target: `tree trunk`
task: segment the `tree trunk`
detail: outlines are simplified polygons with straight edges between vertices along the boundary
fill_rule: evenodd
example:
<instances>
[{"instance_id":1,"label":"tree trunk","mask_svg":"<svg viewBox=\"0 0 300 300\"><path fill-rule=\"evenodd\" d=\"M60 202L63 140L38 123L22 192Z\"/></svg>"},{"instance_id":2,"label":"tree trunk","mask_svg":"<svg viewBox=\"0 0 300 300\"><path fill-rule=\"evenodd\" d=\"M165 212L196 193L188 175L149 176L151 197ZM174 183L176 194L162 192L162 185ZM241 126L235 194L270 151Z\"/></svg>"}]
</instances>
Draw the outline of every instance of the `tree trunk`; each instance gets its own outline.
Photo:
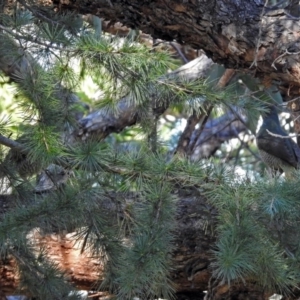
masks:
<instances>
[{"instance_id":1,"label":"tree trunk","mask_svg":"<svg viewBox=\"0 0 300 300\"><path fill-rule=\"evenodd\" d=\"M173 268L171 272L171 277L175 285L177 299L202 299L203 291L207 291L206 300L231 299L252 299L250 300L268 299L270 293L265 292L262 287L253 282L253 279L235 283L231 283L231 285L223 284L211 277L210 266L213 256L211 250L217 237L215 231L217 222L218 212L197 190L180 190L178 196L177 213L174 244L175 248L173 255ZM38 248L42 247L47 250L49 258L60 267L70 281L77 289L92 290L99 285L103 277L103 266L102 261L97 258L93 257L87 252L81 253L82 241L74 239L73 233L40 235L37 229L33 229L27 236ZM14 294L18 285L18 275L16 271L16 264L13 259L9 259L0 265L0 292L6 295ZM13 201L12 196L0 198L0 204L2 215L7 210ZM286 299L297 299L292 297ZM115 205L111 205L113 210ZM26 295L26 290L22 292Z\"/></svg>"},{"instance_id":2,"label":"tree trunk","mask_svg":"<svg viewBox=\"0 0 300 300\"><path fill-rule=\"evenodd\" d=\"M213 60L230 68L241 69L261 78L266 86L273 80L280 80L280 89L291 97L299 94L300 81L298 45L297 41L300 30L300 25L282 9L276 10L262 6L264 1L258 0L241 1L233 0L198 0L183 1L167 0L163 1L117 0L64 1L52 0L62 12L67 9L83 13L91 13L113 21L120 21L124 24L151 34L155 37L177 41L205 51ZM195 192L182 192L178 203L177 226L175 230L175 250L173 254L174 266L172 273L179 299L182 294L194 296L198 299L204 290L210 291L205 299L266 299L269 295L260 289L254 282L234 283L230 286L221 284L211 278L209 266L212 258L211 250L216 238L215 227L217 220L217 210L202 196ZM62 236L54 235L39 236L36 231L32 231L30 237L38 245L45 245L51 259L59 265L76 287L89 290L102 276L102 263L86 254L80 254L80 244L74 245L71 233ZM106 117L99 126L105 136L113 131L117 132L137 121L134 108L129 108L121 101L123 119ZM15 262L11 260L2 263L0 270L0 288L6 294L13 294L19 280L15 271ZM5 198L0 208L5 210L9 203ZM7 75L16 66L8 65L6 71ZM84 128L95 128L84 124ZM107 125L112 121L113 127Z\"/></svg>"},{"instance_id":3,"label":"tree trunk","mask_svg":"<svg viewBox=\"0 0 300 300\"><path fill-rule=\"evenodd\" d=\"M72 10L84 14L91 13L112 22L121 22L127 26L138 29L150 34L155 38L160 38L166 40L176 40L180 43L190 45L197 49L203 49L207 55L219 64L223 64L228 68L243 70L261 78L266 85L275 80L279 81L282 91L291 95L298 95L300 83L300 54L298 50L300 26L298 20L283 9L278 9L274 7L264 7L264 1L260 0L239 1L235 0L195 0L187 1L169 0L163 1L113 0L70 1L58 0L53 0L53 4L57 6L62 13L65 9Z\"/></svg>"},{"instance_id":4,"label":"tree trunk","mask_svg":"<svg viewBox=\"0 0 300 300\"><path fill-rule=\"evenodd\" d=\"M207 289L210 276L208 268L211 256L210 249L215 240L214 229L217 213L216 209L209 205L204 197L195 192L182 192L179 196L177 219L177 226L175 230L175 239L174 243L176 249L173 254L174 264L174 269L172 275L178 293L186 292L200 294ZM75 242L72 233L67 233L63 235L51 234L45 236L41 236L37 229L33 229L27 237L38 246L42 246L46 249L49 256L52 261L59 265L71 282L79 289L83 289L90 290L100 282L103 275L103 267L102 263L98 258L94 258L85 252L81 254L81 249L82 245L80 241ZM4 262L0 267L0 290L7 295L13 294L17 288L18 282L18 276L15 269L16 264L12 259ZM11 196L7 197L2 197L1 206L4 214L12 201Z\"/></svg>"}]
</instances>

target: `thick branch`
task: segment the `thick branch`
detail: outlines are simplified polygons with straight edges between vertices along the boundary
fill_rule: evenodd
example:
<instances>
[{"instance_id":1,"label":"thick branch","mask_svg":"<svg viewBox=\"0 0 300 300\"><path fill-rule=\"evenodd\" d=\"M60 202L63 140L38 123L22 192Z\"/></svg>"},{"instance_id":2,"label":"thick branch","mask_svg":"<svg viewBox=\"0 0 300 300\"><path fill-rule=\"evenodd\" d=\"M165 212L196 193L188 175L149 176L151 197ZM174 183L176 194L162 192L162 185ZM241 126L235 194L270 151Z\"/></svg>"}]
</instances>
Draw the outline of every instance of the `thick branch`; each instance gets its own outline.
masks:
<instances>
[{"instance_id":1,"label":"thick branch","mask_svg":"<svg viewBox=\"0 0 300 300\"><path fill-rule=\"evenodd\" d=\"M0 135L0 144L4 145L12 149L19 150L17 151L24 152L28 152L23 145L16 141L10 139L6 137L1 134Z\"/></svg>"},{"instance_id":2,"label":"thick branch","mask_svg":"<svg viewBox=\"0 0 300 300\"><path fill-rule=\"evenodd\" d=\"M114 132L121 132L125 127L130 126L138 122L138 117L136 107L128 103L132 103L126 96L119 101L117 111L121 112L116 115L109 113L105 110L100 110L93 112L84 118L80 120L80 131L73 134L81 136L84 140L91 135L103 138ZM197 143L196 147L198 148L197 153L202 153L199 157L204 157L211 156L224 141L236 136L236 132L240 132L239 126L235 130L233 126L227 127L222 125L223 119L218 119L215 121L211 121L204 129L205 133L201 135L201 139ZM202 55L189 63L170 73L164 78L176 78L177 81L190 81L206 77L209 70L213 63L206 56ZM21 50L16 44L11 41L11 47L12 51L17 51L21 53L18 60L13 61L7 53L0 53L0 68L13 80L17 80L16 74L30 72L31 68L31 63L35 63L30 56ZM4 137L0 139L0 143L6 146L24 151L24 147L16 142ZM158 115L162 114L168 107L168 100L164 104L155 110ZM79 99L75 94L69 94L69 98ZM217 129L215 123L212 127L212 122L220 124ZM8 41L7 37L1 36L4 40ZM229 128L235 134L228 133ZM204 153L200 148L206 149ZM220 132L224 128L224 133ZM61 95L64 94L63 89ZM60 164L63 162L57 162Z\"/></svg>"},{"instance_id":3,"label":"thick branch","mask_svg":"<svg viewBox=\"0 0 300 300\"><path fill-rule=\"evenodd\" d=\"M150 34L155 38L159 38L167 40L176 40L181 43L191 45L197 49L202 49L216 62L224 65L228 68L243 69L249 72L249 67L253 66L254 74L265 79L276 79L282 81L282 88L286 89L293 84L296 88L289 91L297 94L300 83L300 55L298 49L300 26L297 18L291 16L284 9L280 9L264 7L264 1L260 0L240 1L233 0L195 1L183 1L179 2L175 0L158 1L118 0L111 1L103 0L81 1L74 1L52 0L63 11L64 9L75 10L83 14L90 13L114 22L118 21L130 27L139 29Z\"/></svg>"},{"instance_id":4,"label":"thick branch","mask_svg":"<svg viewBox=\"0 0 300 300\"><path fill-rule=\"evenodd\" d=\"M129 95L119 100L117 109L115 110L121 113L115 114L112 112L107 112L107 110L101 110L91 113L80 121L81 128L78 134L84 138L90 135L95 135L98 137L104 138L112 132L121 132L125 127L130 126L138 122L138 117L137 110L130 100ZM213 63L211 60L204 55L185 65L161 78L162 81L175 78L178 83L182 82L193 81L197 79L205 78ZM158 115L162 114L169 106L169 100L165 98L165 101L159 106L155 108L155 114ZM155 93L152 97L156 98Z\"/></svg>"},{"instance_id":5,"label":"thick branch","mask_svg":"<svg viewBox=\"0 0 300 300\"><path fill-rule=\"evenodd\" d=\"M230 112L218 118L208 120L205 125L204 129L202 131L199 129L195 130L191 138L191 143L194 147L191 150L192 155L191 156L193 160L197 160L201 158L207 158L211 156L218 150L222 143L238 136L238 134L242 132L247 130L245 123L244 118L237 113L236 114Z\"/></svg>"}]
</instances>

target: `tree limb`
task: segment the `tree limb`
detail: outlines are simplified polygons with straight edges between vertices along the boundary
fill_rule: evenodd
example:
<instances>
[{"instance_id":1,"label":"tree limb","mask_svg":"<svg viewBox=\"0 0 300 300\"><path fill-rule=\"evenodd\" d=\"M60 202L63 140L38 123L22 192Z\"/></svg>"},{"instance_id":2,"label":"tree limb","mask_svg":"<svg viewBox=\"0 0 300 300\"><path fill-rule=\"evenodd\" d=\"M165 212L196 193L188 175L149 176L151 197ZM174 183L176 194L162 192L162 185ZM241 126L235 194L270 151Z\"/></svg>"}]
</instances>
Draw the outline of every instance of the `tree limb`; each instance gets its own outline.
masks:
<instances>
[{"instance_id":1,"label":"tree limb","mask_svg":"<svg viewBox=\"0 0 300 300\"><path fill-rule=\"evenodd\" d=\"M286 55L277 60L287 50L292 54L296 53L298 48L298 38L297 33L287 38L286 32L300 32L300 26L297 18L291 18L284 9L277 9L266 7L263 14L265 1L257 0L243 1L241 5L235 0L223 1L210 1L208 5L207 0L178 2L174 0L167 0L163 2L145 2L133 0L127 1L115 1L111 7L106 0L91 0L87 6L85 2L77 2L58 0L52 0L61 10L75 10L82 14L91 13L112 22L121 22L125 25L134 28L138 28L142 31L150 34L154 37L172 41L176 40L180 43L190 45L196 49L203 49L206 54L219 64L224 64L226 68L242 69L249 73L249 68L255 60L257 65L253 67L253 74L263 79L279 80L282 90L286 92L291 83L295 86L290 91L291 95L298 94L298 89L300 85L299 70L300 54ZM272 63L276 60L275 65Z\"/></svg>"},{"instance_id":2,"label":"tree limb","mask_svg":"<svg viewBox=\"0 0 300 300\"><path fill-rule=\"evenodd\" d=\"M86 139L89 135L95 135L99 138L104 138L112 132L121 132L125 127L130 126L138 122L138 116L135 105L129 104L134 101L130 101L130 96L126 96L118 102L116 111L121 113L115 114L112 112L107 112L107 110L99 110L90 114L86 117L80 120L80 127L78 134L82 139ZM208 70L210 69L213 63L211 60L204 55L196 59L174 71L162 77L161 80L176 79L177 82L181 82L193 81L202 78L206 78ZM160 115L169 107L169 102L167 98L161 105L155 108L154 112L156 115ZM155 95L152 96L155 100Z\"/></svg>"}]
</instances>

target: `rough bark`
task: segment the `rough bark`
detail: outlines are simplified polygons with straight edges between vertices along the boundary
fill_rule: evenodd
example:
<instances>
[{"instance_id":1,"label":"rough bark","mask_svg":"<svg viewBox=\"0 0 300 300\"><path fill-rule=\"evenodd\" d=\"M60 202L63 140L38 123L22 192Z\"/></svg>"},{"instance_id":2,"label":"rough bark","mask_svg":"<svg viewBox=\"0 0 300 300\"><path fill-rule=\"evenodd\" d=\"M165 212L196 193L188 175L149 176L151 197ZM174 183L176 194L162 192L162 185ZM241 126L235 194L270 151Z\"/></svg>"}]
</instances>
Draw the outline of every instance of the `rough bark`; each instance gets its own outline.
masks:
<instances>
[{"instance_id":1,"label":"rough bark","mask_svg":"<svg viewBox=\"0 0 300 300\"><path fill-rule=\"evenodd\" d=\"M258 76L267 84L274 80L278 81L283 91L289 91L289 95L298 95L300 84L300 67L299 38L300 26L298 20L289 14L286 10L275 7L264 7L264 1L260 0L240 1L242 0L193 0L189 1L167 0L163 1L115 0L66 1L62 0L53 0L53 4L57 6L61 11L70 10L85 14L90 13L114 22L118 21L129 27L136 28L150 34L155 38L160 38L166 40L176 40L181 43L190 45L197 49L203 49L207 55L219 64L223 64L228 68L244 70Z\"/></svg>"},{"instance_id":2,"label":"rough bark","mask_svg":"<svg viewBox=\"0 0 300 300\"><path fill-rule=\"evenodd\" d=\"M174 264L174 268L171 272L178 294L190 293L199 295L208 288L208 284L210 276L209 265L211 257L210 249L216 238L214 230L217 214L217 210L207 202L206 198L194 191L183 191L178 194L179 199L177 209L177 225L175 231L175 250L173 254ZM90 290L100 282L103 275L103 266L100 260L86 253L80 254L81 246L80 241L75 242L72 233L62 235L52 234L44 236L40 235L34 228L28 237L37 245L41 245L45 247L51 260L58 264L72 283L79 289L83 289ZM7 295L14 293L17 287L18 281L18 276L15 271L16 263L12 259L4 262L0 266L0 290ZM0 205L2 214L9 210L12 202L11 196L0 198ZM112 205L112 209L116 206Z\"/></svg>"},{"instance_id":3,"label":"rough bark","mask_svg":"<svg viewBox=\"0 0 300 300\"><path fill-rule=\"evenodd\" d=\"M248 300L266 300L274 293L266 291L251 278L244 281L232 282L229 286L211 277L210 264L213 258L211 250L217 237L216 228L218 220L218 210L208 202L206 198L195 189L181 189L177 194L178 199L177 206L176 225L174 231L174 241L175 249L172 255L174 263L171 272L171 278L175 284L177 300L192 300L196 299L219 300L243 299ZM37 229L33 229L27 237L38 246L43 246L46 250L50 259L60 267L70 281L77 289L92 290L99 285L103 277L103 262L86 252L81 253L82 241L78 240L74 241L73 233L40 235ZM15 293L19 281L15 260L11 259L0 263L0 291L7 296ZM0 215L12 208L13 196L0 197ZM284 299L297 299L299 292L295 289L294 294ZM112 203L104 207L111 209L111 213L115 212L116 206ZM122 211L118 208L118 215L122 216ZM105 292L98 297L102 297L108 296ZM204 299L204 291L208 291ZM26 295L26 290L21 292Z\"/></svg>"},{"instance_id":4,"label":"rough bark","mask_svg":"<svg viewBox=\"0 0 300 300\"><path fill-rule=\"evenodd\" d=\"M217 220L217 210L207 202L205 198L195 191L182 191L179 196L177 215L177 225L175 231L175 250L173 254L174 265L171 276L177 290L176 297L177 300L192 300L196 299L217 300L243 299L252 300L267 300L274 293L265 291L252 279L236 282L231 282L231 285L221 283L217 280L211 277L210 263L212 259L212 255L211 248L216 238L215 227ZM44 246L48 253L49 257L54 263L58 264L69 280L77 289L92 290L99 285L103 276L103 266L101 260L91 256L87 253L80 254L81 246L80 241L74 242L73 233L59 235L53 234L45 236L41 236L36 230L32 230L28 237L38 245ZM3 261L0 265L0 296L15 294L18 284L18 276L16 272L16 264L14 259ZM7 199L1 198L1 213L5 212L9 207L12 200L10 195ZM299 290L295 289L292 294L283 298L286 300L298 299L299 295ZM106 299L107 293L105 292L99 294L97 299ZM204 298L202 298L206 289L208 292ZM17 293L27 294L25 290Z\"/></svg>"},{"instance_id":5,"label":"rough bark","mask_svg":"<svg viewBox=\"0 0 300 300\"><path fill-rule=\"evenodd\" d=\"M54 1L62 11L66 9L76 10L81 13L91 13L114 21L118 20L129 26L136 27L157 37L171 40L176 39L197 48L201 48L218 63L223 63L228 67L247 70L260 77L267 83L274 79L281 80L281 89L291 96L298 94L300 86L298 64L299 54L292 54L297 44L299 25L282 10L274 11L263 7L262 1L237 1L233 0L223 1L163 1L92 1ZM217 212L206 201L201 195L181 195L178 207L178 226L176 230L176 249L174 253L175 268L172 275L179 293L194 293L199 296L203 290L210 289L210 299L233 299L232 295L238 295L239 299L265 299L268 295L250 283L245 288L238 284L231 287L210 281L209 264L211 256L209 250L215 239L213 232ZM101 262L79 255L77 250L71 243L71 236L60 237L52 235L42 239L36 238L48 247L50 257L60 265L77 287L88 289L101 275ZM138 118L134 107L127 107L125 99L119 103L122 113L118 116L109 116L99 112L82 121L82 133L88 134L94 130L99 130L103 137L112 132L119 132L124 128L137 122ZM17 284L17 278L12 265L3 263L1 270L1 286L6 293L11 293ZM8 65L7 74L16 66ZM201 143L197 141L196 145L205 145L203 136ZM167 107L162 107L157 112L162 113ZM232 130L228 132L235 136L236 131ZM206 126L216 127L208 122ZM208 223L211 230L205 230ZM27 68L26 61L21 63ZM225 124L223 119L219 124ZM291 33L287 35L289 29ZM249 292L253 294L247 296Z\"/></svg>"}]
</instances>

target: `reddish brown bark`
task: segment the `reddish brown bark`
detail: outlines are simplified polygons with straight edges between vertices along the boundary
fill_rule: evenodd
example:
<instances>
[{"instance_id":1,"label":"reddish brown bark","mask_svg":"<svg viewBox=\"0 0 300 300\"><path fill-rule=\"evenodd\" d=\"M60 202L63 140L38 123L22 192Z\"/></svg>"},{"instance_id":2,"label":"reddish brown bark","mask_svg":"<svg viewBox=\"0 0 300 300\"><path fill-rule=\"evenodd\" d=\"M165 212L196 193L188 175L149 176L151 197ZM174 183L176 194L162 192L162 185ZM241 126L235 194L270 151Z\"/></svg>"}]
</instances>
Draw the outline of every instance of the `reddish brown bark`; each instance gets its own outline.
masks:
<instances>
[{"instance_id":1,"label":"reddish brown bark","mask_svg":"<svg viewBox=\"0 0 300 300\"><path fill-rule=\"evenodd\" d=\"M178 203L177 218L177 225L175 231L175 250L173 254L174 264L174 268L172 271L172 276L178 293L190 293L201 294L203 290L207 289L210 276L209 265L211 257L210 248L215 239L214 228L216 221L217 212L212 206L208 204L206 198L197 193L185 192L179 195L180 199ZM103 274L103 268L102 261L98 258L90 256L87 252L81 253L81 245L80 241L74 242L74 238L71 233L63 235L54 234L42 236L35 229L27 236L34 242L37 247L41 246L45 248L51 260L60 266L70 281L76 288L81 289L90 290L98 286ZM16 272L16 265L15 260L11 259L0 264L0 290L7 295L14 294L18 285L18 276ZM5 207L9 206L6 202L12 199L2 199L1 207Z\"/></svg>"},{"instance_id":2,"label":"reddish brown bark","mask_svg":"<svg viewBox=\"0 0 300 300\"><path fill-rule=\"evenodd\" d=\"M205 197L201 196L198 192L186 190L179 192L179 201L177 207L177 211L176 226L174 230L175 236L174 244L175 248L173 255L173 268L171 272L171 277L175 285L178 300L185 299L202 299L203 291L208 291L205 300L227 300L236 299L259 300L267 300L273 292L271 291L267 292L252 279L246 279L242 282L232 282L230 286L214 280L211 276L210 264L213 257L211 250L216 238L215 226L217 223L217 210L211 205L207 201ZM61 235L52 234L44 236L40 236L36 230L32 230L31 234L27 236L38 246L43 246L47 251L50 259L60 266L61 270L64 271L67 277L74 286L79 289L92 290L99 285L103 276L103 266L102 262L99 258L93 257L86 252L81 254L81 245L79 240L75 245L72 233ZM3 294L8 295L14 294L18 285L18 276L16 272L16 265L15 260L11 259L0 263L0 290ZM296 289L294 294L285 299L297 299L298 292ZM1 208L6 202L2 200ZM25 295L27 291L22 291Z\"/></svg>"},{"instance_id":3,"label":"reddish brown bark","mask_svg":"<svg viewBox=\"0 0 300 300\"><path fill-rule=\"evenodd\" d=\"M101 278L100 274L102 269L101 262L84 253L80 254L80 245L76 244L71 235L61 236L55 234L41 237L37 232L31 235L35 241L37 246L42 246L46 248L50 259L58 265L61 270L65 272L66 276L78 289L89 290ZM18 287L19 279L17 272L16 273L17 267L15 262L12 258L0 265L0 289L7 295L14 294ZM24 291L25 295L26 291Z\"/></svg>"}]
</instances>

